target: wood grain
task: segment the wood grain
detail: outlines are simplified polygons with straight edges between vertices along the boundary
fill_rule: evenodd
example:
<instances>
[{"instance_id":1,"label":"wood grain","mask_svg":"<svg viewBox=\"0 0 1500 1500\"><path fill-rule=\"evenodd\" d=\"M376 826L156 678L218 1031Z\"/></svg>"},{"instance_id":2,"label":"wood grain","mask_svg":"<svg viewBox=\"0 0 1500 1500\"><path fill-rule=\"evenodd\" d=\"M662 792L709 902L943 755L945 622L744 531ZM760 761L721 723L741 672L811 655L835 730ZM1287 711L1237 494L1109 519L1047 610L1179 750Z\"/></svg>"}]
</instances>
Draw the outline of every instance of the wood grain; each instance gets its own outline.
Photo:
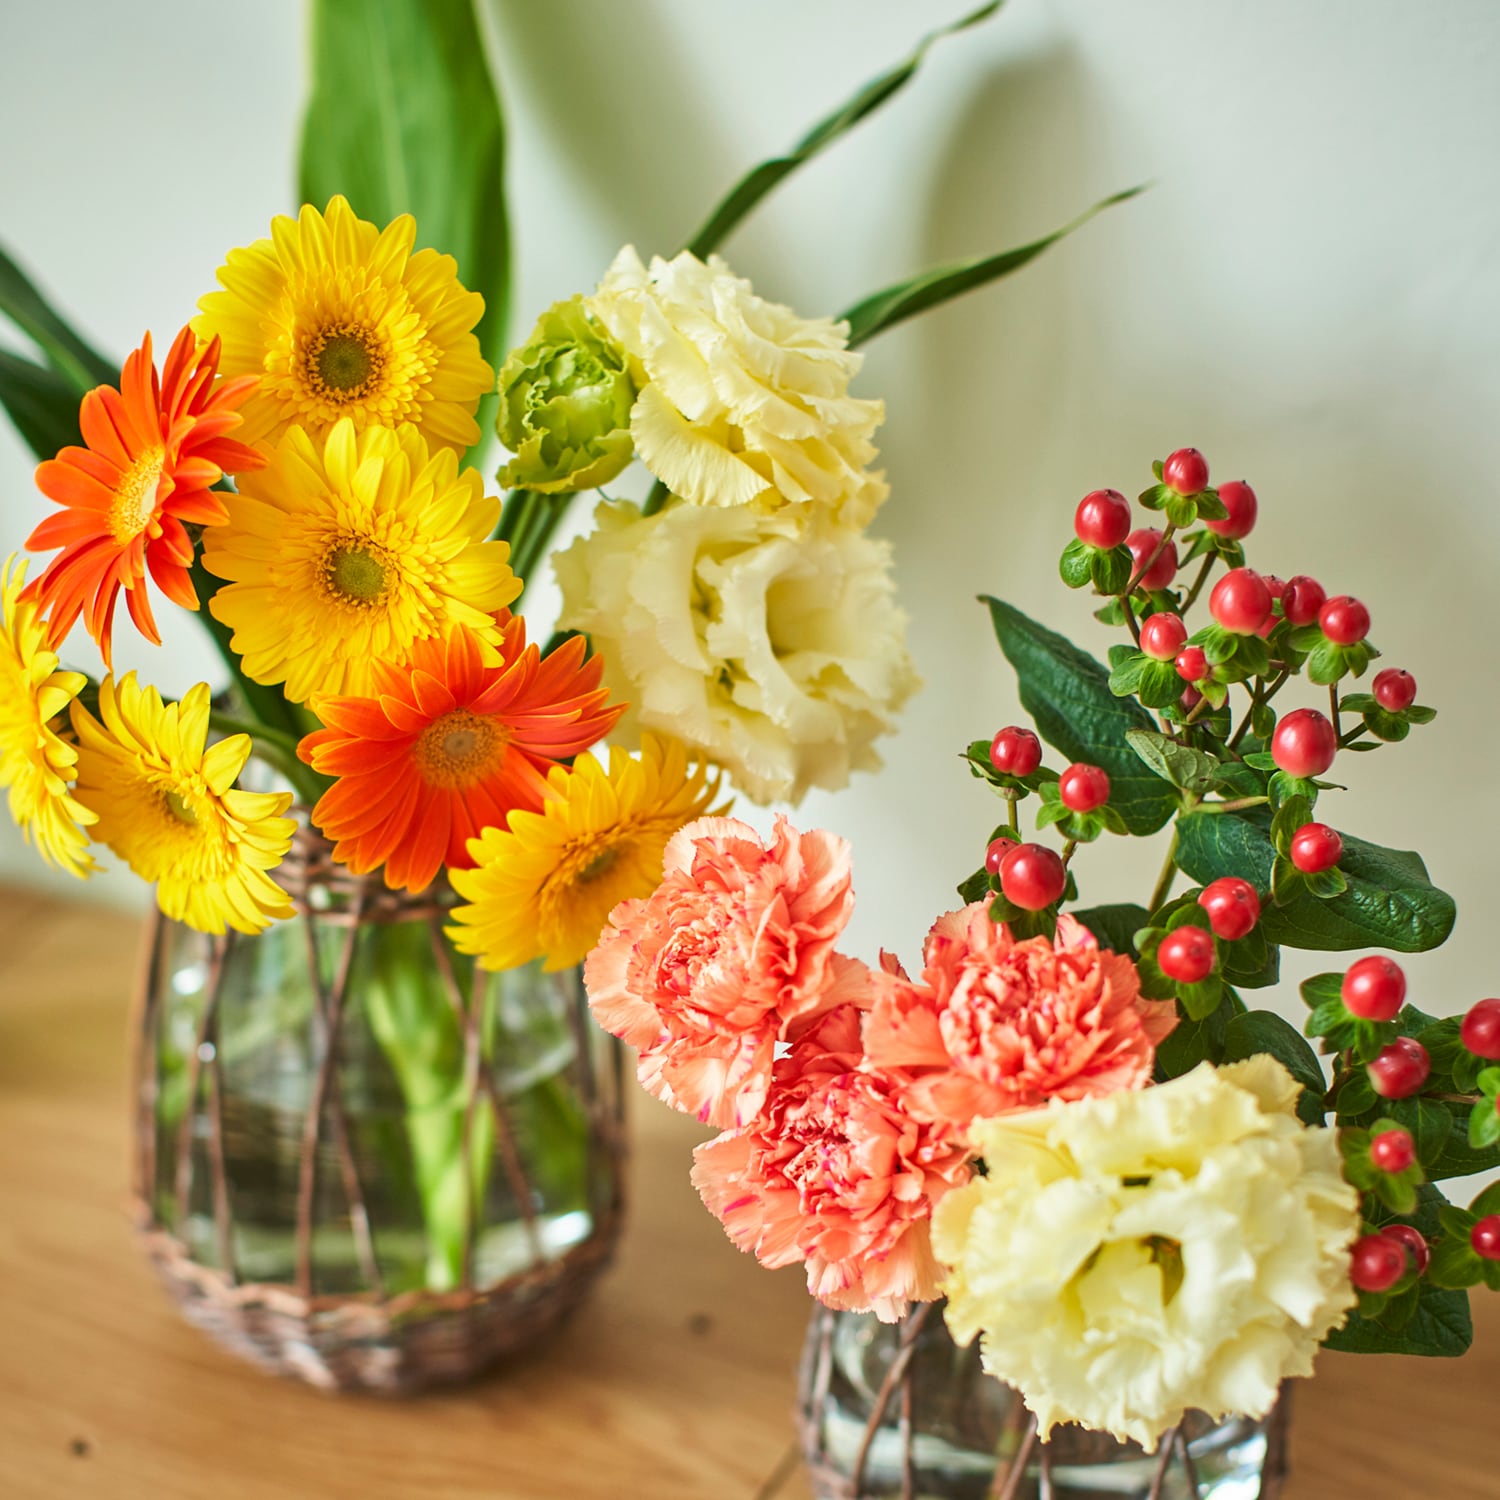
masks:
<instances>
[{"instance_id":1,"label":"wood grain","mask_svg":"<svg viewBox=\"0 0 1500 1500\"><path fill-rule=\"evenodd\" d=\"M402 1403L322 1395L236 1363L179 1320L145 1266L126 1220L125 1018L138 930L132 919L9 890L0 891L0 1328L0 1496L7 1500L315 1500L618 1500L763 1500L790 1443L794 1369L808 1304L797 1272L766 1273L732 1249L687 1182L689 1152L702 1131L643 1097L633 1100L636 1149L631 1220L618 1264L551 1346L468 1390ZM1481 1348L1459 1362L1323 1357L1318 1380L1298 1385L1291 1500L1500 1500L1494 1416L1500 1377L1500 1299L1477 1300ZM811 1494L797 1472L774 1488L786 1500Z\"/></svg>"}]
</instances>

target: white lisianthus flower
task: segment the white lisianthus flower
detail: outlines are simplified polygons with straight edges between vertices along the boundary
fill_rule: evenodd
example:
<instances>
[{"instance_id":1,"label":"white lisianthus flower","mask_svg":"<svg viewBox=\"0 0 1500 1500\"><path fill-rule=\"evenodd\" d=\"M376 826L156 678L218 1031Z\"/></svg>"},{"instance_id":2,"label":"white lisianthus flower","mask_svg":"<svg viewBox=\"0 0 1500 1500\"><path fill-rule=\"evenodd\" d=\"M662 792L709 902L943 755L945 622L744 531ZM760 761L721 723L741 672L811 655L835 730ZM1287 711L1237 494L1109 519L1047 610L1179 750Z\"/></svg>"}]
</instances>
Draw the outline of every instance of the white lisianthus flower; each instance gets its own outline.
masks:
<instances>
[{"instance_id":1,"label":"white lisianthus flower","mask_svg":"<svg viewBox=\"0 0 1500 1500\"><path fill-rule=\"evenodd\" d=\"M738 790L759 802L798 801L808 788L841 789L852 772L880 766L874 742L919 683L904 645L907 616L895 605L889 546L805 506L778 509L699 507L675 499L651 518L630 503L606 502L596 512L596 529L554 559L564 598L560 625L589 633L606 660L605 681L613 696L631 705L618 733L628 738L643 728L671 734L729 772Z\"/></svg>"},{"instance_id":2,"label":"white lisianthus flower","mask_svg":"<svg viewBox=\"0 0 1500 1500\"><path fill-rule=\"evenodd\" d=\"M1076 1422L1149 1448L1189 1410L1260 1417L1269 1412L1283 1378L1311 1375L1316 1349L1357 1300L1349 1278L1349 1252L1360 1225L1357 1193L1343 1181L1334 1132L1301 1124L1294 1112L1299 1087L1280 1063L1261 1055L1217 1069L1206 1063L1174 1081L976 1123L971 1134L988 1172L946 1197L935 1211L933 1249L949 1265L947 1322L960 1343L981 1334L984 1368L1020 1390L1044 1437L1058 1423Z\"/></svg>"},{"instance_id":3,"label":"white lisianthus flower","mask_svg":"<svg viewBox=\"0 0 1500 1500\"><path fill-rule=\"evenodd\" d=\"M883 402L850 397L848 387L864 357L847 349L847 325L825 318L804 320L787 307L763 300L717 256L704 263L687 252L644 266L633 246L622 249L587 306L626 352L639 392L631 414L630 433L642 461L674 494L700 505L729 506L816 502L832 507L841 521L852 526L866 525L888 492L882 474L867 470L877 451L870 437L884 418Z\"/></svg>"}]
</instances>

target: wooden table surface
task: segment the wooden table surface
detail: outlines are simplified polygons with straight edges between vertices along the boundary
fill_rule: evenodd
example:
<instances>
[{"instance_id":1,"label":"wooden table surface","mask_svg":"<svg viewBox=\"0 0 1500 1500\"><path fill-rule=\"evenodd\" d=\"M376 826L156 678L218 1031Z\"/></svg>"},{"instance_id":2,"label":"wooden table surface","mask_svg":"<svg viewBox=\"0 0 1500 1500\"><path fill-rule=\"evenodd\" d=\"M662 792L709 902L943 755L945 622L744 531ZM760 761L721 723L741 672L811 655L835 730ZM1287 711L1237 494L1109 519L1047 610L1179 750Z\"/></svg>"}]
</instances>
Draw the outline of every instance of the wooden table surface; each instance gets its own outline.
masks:
<instances>
[{"instance_id":1,"label":"wooden table surface","mask_svg":"<svg viewBox=\"0 0 1500 1500\"><path fill-rule=\"evenodd\" d=\"M641 1096L632 1102L636 1146L630 1219L618 1263L550 1345L468 1390L407 1401L327 1396L240 1365L178 1319L136 1248L125 1215L125 1019L138 927L129 917L0 888L0 1496L5 1500L339 1500L805 1500L811 1491L789 1460L794 1368L808 1307L797 1272L766 1273L733 1249L697 1201L686 1175L697 1127ZM1499 1500L1500 1298L1475 1299L1481 1349L1456 1362L1323 1356L1317 1380L1297 1383L1290 1500Z\"/></svg>"}]
</instances>

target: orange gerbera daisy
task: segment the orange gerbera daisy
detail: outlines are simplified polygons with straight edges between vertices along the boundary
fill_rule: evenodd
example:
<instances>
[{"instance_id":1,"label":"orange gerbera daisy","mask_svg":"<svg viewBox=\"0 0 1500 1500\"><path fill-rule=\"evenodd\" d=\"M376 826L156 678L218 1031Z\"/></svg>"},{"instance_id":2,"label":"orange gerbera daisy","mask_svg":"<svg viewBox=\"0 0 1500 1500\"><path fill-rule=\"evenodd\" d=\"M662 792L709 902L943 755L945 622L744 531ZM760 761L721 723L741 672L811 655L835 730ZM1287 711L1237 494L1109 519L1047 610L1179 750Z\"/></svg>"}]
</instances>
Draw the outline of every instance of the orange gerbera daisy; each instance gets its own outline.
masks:
<instances>
[{"instance_id":1,"label":"orange gerbera daisy","mask_svg":"<svg viewBox=\"0 0 1500 1500\"><path fill-rule=\"evenodd\" d=\"M503 632L499 665L485 665L494 653L463 627L416 643L407 666L374 665L371 697L324 697L313 704L325 727L303 738L298 752L315 770L339 778L315 806L311 820L335 843L334 858L360 874L384 864L386 885L418 892L430 884L442 865L472 867L467 843L489 827L503 828L513 809L539 810L547 794L547 772L555 765L586 750L613 727L624 707L607 705L607 691L599 687L603 659L584 660L585 642L577 636L544 659L526 640L524 620L500 615Z\"/></svg>"},{"instance_id":2,"label":"orange gerbera daisy","mask_svg":"<svg viewBox=\"0 0 1500 1500\"><path fill-rule=\"evenodd\" d=\"M118 390L102 385L83 396L79 422L87 448L68 447L36 469L36 482L45 496L66 508L38 524L25 545L31 551L62 549L27 591L48 612L51 642L55 648L88 606L87 627L110 664L113 611L121 587L125 588L130 615L143 635L155 645L161 641L144 586L147 571L169 600L192 611L199 605L189 573L194 551L184 524L219 525L228 518L222 502L210 489L226 474L260 467L265 460L248 446L227 436L242 421L237 409L258 383L253 375L215 384L219 354L217 338L201 350L187 327L175 339L159 378L153 361L151 334L125 361Z\"/></svg>"}]
</instances>

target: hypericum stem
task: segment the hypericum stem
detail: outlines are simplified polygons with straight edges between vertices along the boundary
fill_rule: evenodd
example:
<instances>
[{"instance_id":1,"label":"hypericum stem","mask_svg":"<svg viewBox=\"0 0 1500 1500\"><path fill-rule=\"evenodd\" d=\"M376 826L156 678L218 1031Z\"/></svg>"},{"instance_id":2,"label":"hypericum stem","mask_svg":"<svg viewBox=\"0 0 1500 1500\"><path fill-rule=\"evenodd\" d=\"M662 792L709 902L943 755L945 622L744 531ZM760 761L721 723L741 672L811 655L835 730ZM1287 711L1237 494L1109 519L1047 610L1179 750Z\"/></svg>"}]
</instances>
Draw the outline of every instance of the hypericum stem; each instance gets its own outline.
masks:
<instances>
[{"instance_id":1,"label":"hypericum stem","mask_svg":"<svg viewBox=\"0 0 1500 1500\"><path fill-rule=\"evenodd\" d=\"M657 478L642 507L641 512L643 518L654 515L662 508L669 496L670 490L666 483Z\"/></svg>"},{"instance_id":2,"label":"hypericum stem","mask_svg":"<svg viewBox=\"0 0 1500 1500\"><path fill-rule=\"evenodd\" d=\"M1329 684L1330 704L1330 714L1336 736L1341 736L1340 711L1340 702L1336 684Z\"/></svg>"},{"instance_id":3,"label":"hypericum stem","mask_svg":"<svg viewBox=\"0 0 1500 1500\"><path fill-rule=\"evenodd\" d=\"M1148 911L1154 913L1164 904L1170 894L1176 872L1176 858L1179 842L1178 824L1174 821L1171 838L1165 859L1148 903Z\"/></svg>"},{"instance_id":4,"label":"hypericum stem","mask_svg":"<svg viewBox=\"0 0 1500 1500\"><path fill-rule=\"evenodd\" d=\"M1259 796L1248 796L1228 801L1211 802L1204 801L1197 804L1196 811L1214 814L1221 814L1233 812L1268 803L1270 797L1263 795Z\"/></svg>"},{"instance_id":5,"label":"hypericum stem","mask_svg":"<svg viewBox=\"0 0 1500 1500\"><path fill-rule=\"evenodd\" d=\"M1365 733L1365 727L1363 723L1339 737L1337 746L1341 749L1348 748L1362 740Z\"/></svg>"},{"instance_id":6,"label":"hypericum stem","mask_svg":"<svg viewBox=\"0 0 1500 1500\"><path fill-rule=\"evenodd\" d=\"M1008 826L1011 833L1019 840L1018 797L1013 788L1007 788L1004 792L1007 804Z\"/></svg>"},{"instance_id":7,"label":"hypericum stem","mask_svg":"<svg viewBox=\"0 0 1500 1500\"><path fill-rule=\"evenodd\" d=\"M1198 574L1181 606L1180 613L1185 616L1195 603L1200 595L1214 564L1218 557L1217 551L1211 549L1205 556Z\"/></svg>"},{"instance_id":8,"label":"hypericum stem","mask_svg":"<svg viewBox=\"0 0 1500 1500\"><path fill-rule=\"evenodd\" d=\"M1070 839L1065 842L1061 857L1062 863L1065 869L1068 867L1074 854L1079 846L1078 840Z\"/></svg>"},{"instance_id":9,"label":"hypericum stem","mask_svg":"<svg viewBox=\"0 0 1500 1500\"><path fill-rule=\"evenodd\" d=\"M1268 704L1291 677L1290 668L1283 667L1281 672L1268 687L1264 687L1264 679L1257 678L1255 688L1252 694L1252 706L1226 747L1231 752L1235 751L1252 725L1255 708Z\"/></svg>"},{"instance_id":10,"label":"hypericum stem","mask_svg":"<svg viewBox=\"0 0 1500 1500\"><path fill-rule=\"evenodd\" d=\"M1169 523L1154 550L1145 561L1134 569L1125 587L1117 597L1123 606L1127 625L1136 644L1140 646L1140 630L1135 618L1131 597L1143 577L1149 572L1171 543L1176 528Z\"/></svg>"}]
</instances>

